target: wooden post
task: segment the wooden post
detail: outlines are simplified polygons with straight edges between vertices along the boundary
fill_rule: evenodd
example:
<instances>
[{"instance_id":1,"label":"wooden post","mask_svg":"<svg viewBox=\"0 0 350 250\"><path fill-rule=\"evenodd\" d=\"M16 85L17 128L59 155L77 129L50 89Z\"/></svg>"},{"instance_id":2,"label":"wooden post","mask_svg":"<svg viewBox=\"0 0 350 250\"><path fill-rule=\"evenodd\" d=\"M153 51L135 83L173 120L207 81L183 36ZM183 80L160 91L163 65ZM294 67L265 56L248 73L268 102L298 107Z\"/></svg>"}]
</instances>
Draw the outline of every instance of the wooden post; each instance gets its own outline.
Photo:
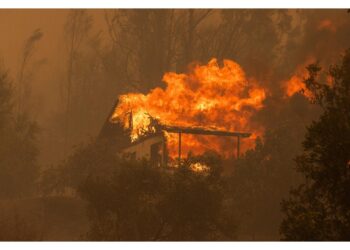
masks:
<instances>
[{"instance_id":1,"label":"wooden post","mask_svg":"<svg viewBox=\"0 0 350 250\"><path fill-rule=\"evenodd\" d=\"M178 147L179 145L178 152L179 164L180 166L181 160L181 132L179 132L179 138Z\"/></svg>"},{"instance_id":2,"label":"wooden post","mask_svg":"<svg viewBox=\"0 0 350 250\"><path fill-rule=\"evenodd\" d=\"M239 159L240 153L240 136L237 136L237 159Z\"/></svg>"},{"instance_id":3,"label":"wooden post","mask_svg":"<svg viewBox=\"0 0 350 250\"><path fill-rule=\"evenodd\" d=\"M163 135L163 139L162 143L163 145L163 149L162 162L163 166L167 167L168 165L168 158L167 149L166 142L164 137Z\"/></svg>"},{"instance_id":4,"label":"wooden post","mask_svg":"<svg viewBox=\"0 0 350 250\"><path fill-rule=\"evenodd\" d=\"M133 128L133 118L132 109L129 113L129 122L128 126L129 124L129 128L132 132Z\"/></svg>"}]
</instances>

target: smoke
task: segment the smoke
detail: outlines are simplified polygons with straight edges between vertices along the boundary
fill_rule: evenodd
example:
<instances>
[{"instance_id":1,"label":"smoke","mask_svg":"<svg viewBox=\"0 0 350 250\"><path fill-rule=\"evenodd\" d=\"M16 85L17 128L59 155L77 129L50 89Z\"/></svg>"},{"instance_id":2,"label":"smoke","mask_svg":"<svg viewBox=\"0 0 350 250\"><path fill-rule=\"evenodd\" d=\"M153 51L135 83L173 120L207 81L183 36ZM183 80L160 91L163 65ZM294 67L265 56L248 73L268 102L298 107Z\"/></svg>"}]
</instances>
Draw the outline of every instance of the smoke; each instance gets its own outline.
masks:
<instances>
[{"instance_id":1,"label":"smoke","mask_svg":"<svg viewBox=\"0 0 350 250\"><path fill-rule=\"evenodd\" d=\"M105 13L109 13L109 19L115 21L114 25L124 25L129 23L119 23L113 17L114 12L122 13L123 18L132 12L121 10L87 10L87 14L92 16L92 27L90 37L96 37L94 42L89 41L85 46L90 46L88 50L83 51L81 65L88 62L90 66L80 71L79 82L76 86L95 86L85 91L96 93L84 102L93 105L86 108L84 112L91 111L88 118L76 117L80 124L91 124L72 144L78 144L83 137L96 135L115 100L117 95L135 87L146 90L145 86L163 86L159 77L168 71L175 71L184 65L178 65L180 61L187 65L194 61L207 62L215 56L219 62L223 59L230 59L235 61L245 70L246 74L255 78L267 91L264 108L254 119L263 120L265 126L272 126L276 123L271 112L283 106L288 101L283 99L285 92L283 84L297 74L300 67L304 67L309 58L313 58L325 66L335 62L344 49L348 47L350 39L350 18L347 10L213 10L194 30L192 45L191 61L184 61L179 45L190 37L186 37L188 16L187 10L163 12L159 10L150 12L144 11L138 16L139 11L133 11L133 17L127 22L140 21L139 17L151 19L143 24L143 32L135 26L129 30L126 42L121 35L116 43L110 36L111 31L105 21ZM47 63L36 76L32 86L33 98L38 100L34 111L39 124L43 127L41 156L45 163L57 161L57 150L59 139L59 122L61 114L60 87L65 78L67 56L65 50L64 27L70 10L2 10L0 15L1 47L1 57L12 75L19 70L21 54L24 42L32 31L38 28L46 35L40 37L40 32L34 33L33 40L41 38L34 54L39 58L47 58ZM127 42L131 46L140 42L144 43L137 48L152 49L148 51L138 51L138 55L143 55L142 60L135 60L137 54L131 55L122 50L118 44ZM203 15L203 10L193 12L194 22ZM135 61L144 63L137 67L142 71L133 72ZM78 125L71 133L82 133ZM169 64L164 66L161 62L165 56ZM162 27L157 25L166 19L166 26ZM139 81L144 78L154 79L150 81ZM133 37L145 37L144 41ZM148 77L151 71L153 77ZM263 112L267 116L262 118ZM88 85L82 83L89 81ZM172 41L167 46L167 41ZM180 44L174 44L175 40ZM136 74L138 79L133 78Z\"/></svg>"}]
</instances>

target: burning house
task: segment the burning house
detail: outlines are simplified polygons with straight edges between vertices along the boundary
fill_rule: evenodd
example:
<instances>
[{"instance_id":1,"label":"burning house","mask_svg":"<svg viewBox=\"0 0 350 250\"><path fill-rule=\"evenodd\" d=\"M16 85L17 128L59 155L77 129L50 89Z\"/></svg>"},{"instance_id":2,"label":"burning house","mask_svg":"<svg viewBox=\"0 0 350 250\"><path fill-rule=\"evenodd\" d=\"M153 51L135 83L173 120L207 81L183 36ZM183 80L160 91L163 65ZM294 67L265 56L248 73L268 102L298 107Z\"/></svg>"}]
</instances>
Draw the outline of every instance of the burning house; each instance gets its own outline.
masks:
<instances>
[{"instance_id":1,"label":"burning house","mask_svg":"<svg viewBox=\"0 0 350 250\"><path fill-rule=\"evenodd\" d=\"M206 65L197 65L187 74L180 74L172 72L165 73L163 77L164 86L153 89L147 94L137 93L124 94L119 97L118 102L109 115L101 132L102 137L106 136L117 144L116 151L136 159L148 158L154 165L161 166L166 165L170 162L175 162L190 153L201 154L208 150L213 150L226 157L238 157L243 152L252 147L256 137L262 134L263 130L260 126L252 121L251 117L262 107L265 96L265 92L253 78L248 80L243 70L238 64L230 60L223 60L223 66L219 66L217 59L213 59ZM252 133L240 132L242 131L253 131Z\"/></svg>"},{"instance_id":2,"label":"burning house","mask_svg":"<svg viewBox=\"0 0 350 250\"><path fill-rule=\"evenodd\" d=\"M132 134L133 122L132 112L129 112L125 115L128 119L128 125L124 126L121 122L115 122L111 121L111 118L117 105L115 105L106 120L100 132L99 136L99 140L103 140L108 142L114 149L117 153L131 158L132 159L139 159L139 160L144 158L151 161L152 165L157 166L163 166L167 164L167 159L166 138L161 130L157 129L153 125L149 125L149 131L143 131L145 132L136 139L138 140L132 139Z\"/></svg>"},{"instance_id":3,"label":"burning house","mask_svg":"<svg viewBox=\"0 0 350 250\"><path fill-rule=\"evenodd\" d=\"M144 130L142 135L139 135L136 140L132 140L133 122L132 110L127 112L128 122L128 126L124 127L121 123L114 123L111 121L112 113L106 121L100 134L100 137L111 138L110 135L114 133L115 145L118 141L123 144L117 147L118 153L136 160L146 159L150 161L153 166L157 166L159 167L168 165L169 153L167 145L167 138L169 134L177 134L178 138L178 148L177 161L181 160L182 144L182 134L201 135L221 136L228 137L233 137L237 138L236 151L236 157L238 158L240 154L240 142L242 138L247 138L251 136L251 133L246 133L209 129L198 127L189 127L173 126L161 124L158 120L150 116L148 118L148 125L147 130Z\"/></svg>"}]
</instances>

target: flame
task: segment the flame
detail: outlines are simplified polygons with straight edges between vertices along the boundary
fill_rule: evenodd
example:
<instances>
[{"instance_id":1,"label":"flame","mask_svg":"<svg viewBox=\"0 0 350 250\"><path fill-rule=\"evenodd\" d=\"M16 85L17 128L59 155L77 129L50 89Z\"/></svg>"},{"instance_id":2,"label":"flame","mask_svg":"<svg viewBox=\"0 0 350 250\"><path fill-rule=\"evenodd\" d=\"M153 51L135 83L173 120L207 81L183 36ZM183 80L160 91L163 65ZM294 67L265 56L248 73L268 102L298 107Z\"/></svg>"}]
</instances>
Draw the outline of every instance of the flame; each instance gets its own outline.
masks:
<instances>
[{"instance_id":1,"label":"flame","mask_svg":"<svg viewBox=\"0 0 350 250\"><path fill-rule=\"evenodd\" d=\"M190 165L190 169L195 172L199 172L201 173L209 171L210 168L206 165L198 162L196 163L194 163Z\"/></svg>"},{"instance_id":2,"label":"flame","mask_svg":"<svg viewBox=\"0 0 350 250\"><path fill-rule=\"evenodd\" d=\"M299 93L303 94L306 98L311 99L313 96L312 92L308 90L304 82L304 81L308 76L308 72L306 68L306 66L313 62L314 60L313 58L309 58L302 64L298 66L293 76L288 80L284 82L282 86L284 90L285 94L285 97L290 97L297 93Z\"/></svg>"},{"instance_id":3,"label":"flame","mask_svg":"<svg viewBox=\"0 0 350 250\"><path fill-rule=\"evenodd\" d=\"M251 117L262 107L265 96L265 90L253 79L248 80L242 68L235 62L231 60L224 60L221 68L216 59L211 59L207 65L196 65L186 74L181 74L170 72L164 74L163 80L166 85L165 89L155 88L145 95L140 93L131 93L120 96L118 105L111 118L111 122L121 122L127 128L127 113L132 111L132 118L133 128L131 134L132 140L136 140L143 134L150 131L152 123L150 116L158 120L163 124L181 126L201 127L233 131L253 132L253 137L241 140L242 152L254 145L254 138L263 133L263 128L251 121ZM233 139L213 136L208 136L186 134L182 136L182 151L184 155L190 152L198 155L208 149L215 150L226 156L232 155L235 146ZM166 133L168 150L171 157L177 157L178 139L178 134Z\"/></svg>"},{"instance_id":4,"label":"flame","mask_svg":"<svg viewBox=\"0 0 350 250\"><path fill-rule=\"evenodd\" d=\"M325 19L321 21L320 22L318 26L318 30L328 30L334 33L335 31L336 33L336 27L332 21L328 19Z\"/></svg>"},{"instance_id":5,"label":"flame","mask_svg":"<svg viewBox=\"0 0 350 250\"><path fill-rule=\"evenodd\" d=\"M334 85L334 80L333 76L329 75L327 75L326 78L326 83L329 87L333 87Z\"/></svg>"},{"instance_id":6,"label":"flame","mask_svg":"<svg viewBox=\"0 0 350 250\"><path fill-rule=\"evenodd\" d=\"M302 94L309 99L312 97L312 93L307 89L304 82L303 81L304 77L297 76L295 75L287 81L286 86L286 95L289 97L297 93L301 93Z\"/></svg>"}]
</instances>

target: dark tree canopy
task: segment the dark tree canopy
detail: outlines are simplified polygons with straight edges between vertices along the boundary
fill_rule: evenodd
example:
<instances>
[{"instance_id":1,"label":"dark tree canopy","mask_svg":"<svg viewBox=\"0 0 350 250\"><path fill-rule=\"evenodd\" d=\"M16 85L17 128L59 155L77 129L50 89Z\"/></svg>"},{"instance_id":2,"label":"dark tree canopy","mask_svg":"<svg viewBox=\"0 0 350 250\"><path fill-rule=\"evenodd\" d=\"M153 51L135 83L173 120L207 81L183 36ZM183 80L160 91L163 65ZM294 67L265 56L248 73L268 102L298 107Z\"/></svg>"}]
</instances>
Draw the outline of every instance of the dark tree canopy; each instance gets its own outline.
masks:
<instances>
[{"instance_id":1,"label":"dark tree canopy","mask_svg":"<svg viewBox=\"0 0 350 250\"><path fill-rule=\"evenodd\" d=\"M151 166L148 161L132 161L121 158L110 158L108 162L102 154L83 154L79 150L75 159L76 169L90 168L90 173L87 177L82 179L78 188L78 193L88 204L88 216L90 224L86 239L91 240L231 240L235 238L235 221L230 210L225 204L223 193L223 187L220 177L219 159L213 153L208 153L200 157L195 157L183 163L183 166L176 170L156 168ZM206 173L199 173L191 171L190 164L194 161L213 165ZM98 173L100 169L105 169L113 161L113 167L108 175ZM91 149L84 152L92 152Z\"/></svg>"},{"instance_id":2,"label":"dark tree canopy","mask_svg":"<svg viewBox=\"0 0 350 250\"><path fill-rule=\"evenodd\" d=\"M282 202L282 207L285 217L280 228L283 239L290 240L350 240L350 204L349 200L350 190L350 50L347 50L339 65L331 66L327 72L333 81L323 84L320 66L316 64L308 66L309 76L305 81L308 88L314 95L313 101L322 107L323 113L318 120L313 122L309 127L303 143L304 152L296 158L297 170L305 177L306 183L291 191L289 199Z\"/></svg>"}]
</instances>

